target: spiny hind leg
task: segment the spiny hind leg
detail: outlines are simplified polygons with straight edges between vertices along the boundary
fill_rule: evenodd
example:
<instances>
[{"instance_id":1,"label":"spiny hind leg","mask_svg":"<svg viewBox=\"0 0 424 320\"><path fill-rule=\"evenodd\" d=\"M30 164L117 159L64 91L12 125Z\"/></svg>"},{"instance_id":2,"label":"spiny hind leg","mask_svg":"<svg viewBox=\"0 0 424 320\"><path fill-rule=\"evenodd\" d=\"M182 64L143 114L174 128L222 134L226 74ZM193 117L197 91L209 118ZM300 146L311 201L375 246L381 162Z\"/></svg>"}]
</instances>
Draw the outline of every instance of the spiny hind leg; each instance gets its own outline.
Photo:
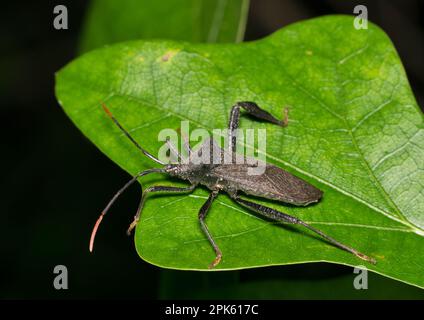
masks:
<instances>
[{"instance_id":1,"label":"spiny hind leg","mask_svg":"<svg viewBox=\"0 0 424 320\"><path fill-rule=\"evenodd\" d=\"M284 107L284 116L283 120L279 120L266 111L260 108L256 103L252 102L244 101L246 102L237 102L232 108L230 115L229 123L228 128L228 140L231 146L231 151L234 152L236 151L236 137L235 130L239 127L240 109L241 107L251 115L259 119L267 121L271 123L279 125L283 127L288 126L288 109Z\"/></svg>"},{"instance_id":2,"label":"spiny hind leg","mask_svg":"<svg viewBox=\"0 0 424 320\"><path fill-rule=\"evenodd\" d=\"M348 246L334 239L318 229L317 229L297 218L268 207L246 200L241 198L237 195L233 195L232 198L237 202L243 206L262 215L274 220L292 224L296 224L301 225L316 233L322 237L335 246L340 248L353 254L361 259L369 262L375 264L376 262L374 258L366 256L355 249Z\"/></svg>"}]
</instances>

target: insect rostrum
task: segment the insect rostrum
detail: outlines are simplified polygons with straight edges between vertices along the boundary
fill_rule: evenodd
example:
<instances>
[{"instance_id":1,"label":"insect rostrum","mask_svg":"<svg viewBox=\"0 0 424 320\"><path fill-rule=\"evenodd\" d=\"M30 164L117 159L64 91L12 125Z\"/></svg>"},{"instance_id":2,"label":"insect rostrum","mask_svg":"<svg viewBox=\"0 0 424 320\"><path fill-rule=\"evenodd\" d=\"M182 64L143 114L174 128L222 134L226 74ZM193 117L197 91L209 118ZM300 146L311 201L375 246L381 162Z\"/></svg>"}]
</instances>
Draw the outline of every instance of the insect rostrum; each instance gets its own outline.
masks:
<instances>
[{"instance_id":1,"label":"insect rostrum","mask_svg":"<svg viewBox=\"0 0 424 320\"><path fill-rule=\"evenodd\" d=\"M183 157L185 161L174 164L165 164L140 146L123 127L107 108L103 105L104 110L120 129L144 155L163 166L162 168L154 168L142 171L137 174L118 191L103 210L92 231L89 248L92 252L95 237L98 227L104 216L118 197L122 193L140 177L155 172L165 173L178 178L189 181L191 185L187 187L159 186L151 186L142 193L141 199L135 216L127 231L128 235L138 223L147 194L154 192L188 193L192 191L199 185L206 186L211 192L207 200L200 209L198 216L201 228L215 251L216 256L208 268L213 268L221 262L222 253L207 226L205 220L208 211L219 192L225 192L236 202L250 210L274 220L286 223L301 225L318 234L332 244L353 254L358 257L371 263L377 263L374 259L365 255L325 234L321 231L294 217L276 210L239 197L241 193L274 200L299 206L305 206L311 203L318 202L322 196L322 191L303 180L272 164L264 163L265 169L263 173L258 175L248 175L249 170L253 166L246 156L242 162L237 161L216 164L211 161L204 163L193 161L195 156L207 154L210 158L229 156L232 161L241 156L236 153L236 139L235 130L238 128L241 108L256 118L284 127L288 124L287 109L283 120L278 120L253 102L237 102L232 108L228 128L229 151L222 149L211 139L206 140L196 152L191 149L189 143L185 143L188 159L187 159L170 145L170 150L180 161Z\"/></svg>"}]
</instances>

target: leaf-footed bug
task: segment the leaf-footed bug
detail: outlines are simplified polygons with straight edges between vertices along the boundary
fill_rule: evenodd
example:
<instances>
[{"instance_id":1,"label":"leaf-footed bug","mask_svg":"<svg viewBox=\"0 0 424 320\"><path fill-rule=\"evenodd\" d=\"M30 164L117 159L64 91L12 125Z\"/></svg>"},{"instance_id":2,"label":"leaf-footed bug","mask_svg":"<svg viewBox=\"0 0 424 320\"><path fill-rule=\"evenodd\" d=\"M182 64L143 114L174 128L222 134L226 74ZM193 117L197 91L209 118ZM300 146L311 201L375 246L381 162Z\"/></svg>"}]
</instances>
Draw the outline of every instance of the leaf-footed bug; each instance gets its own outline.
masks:
<instances>
[{"instance_id":1,"label":"leaf-footed bug","mask_svg":"<svg viewBox=\"0 0 424 320\"><path fill-rule=\"evenodd\" d=\"M320 200L323 192L305 181L276 166L266 163L264 173L257 175L248 175L248 170L252 168L252 161L224 163L217 164L210 161L206 163L199 163L192 161L195 154L200 155L205 152L210 156L219 157L230 156L232 160L241 156L236 154L236 139L235 130L238 128L241 108L256 118L284 127L288 124L287 108L283 120L279 120L253 102L237 102L231 109L228 132L229 150L222 149L211 139L204 141L199 150L194 153L187 140L184 145L188 155L187 162L166 164L142 148L128 132L123 127L103 103L103 108L107 114L119 128L144 155L163 166L162 168L153 168L139 172L116 193L107 205L96 222L91 235L89 247L90 253L93 249L94 239L101 221L111 206L122 193L139 178L151 173L165 173L178 178L189 181L191 185L187 187L159 186L148 187L142 194L140 202L133 221L127 230L128 236L138 223L147 194L153 192L189 193L199 185L206 186L211 192L207 200L200 209L198 216L201 228L215 251L216 257L208 268L213 268L221 262L222 253L212 236L205 222L206 215L213 201L221 191L225 192L237 203L253 211L273 220L286 223L302 225L322 237L335 246L347 251L364 260L376 264L375 260L338 241L299 219L266 206L241 198L239 193L271 199L298 206L305 206ZM183 155L170 145L170 150L180 161ZM245 161L249 159L243 156Z\"/></svg>"}]
</instances>

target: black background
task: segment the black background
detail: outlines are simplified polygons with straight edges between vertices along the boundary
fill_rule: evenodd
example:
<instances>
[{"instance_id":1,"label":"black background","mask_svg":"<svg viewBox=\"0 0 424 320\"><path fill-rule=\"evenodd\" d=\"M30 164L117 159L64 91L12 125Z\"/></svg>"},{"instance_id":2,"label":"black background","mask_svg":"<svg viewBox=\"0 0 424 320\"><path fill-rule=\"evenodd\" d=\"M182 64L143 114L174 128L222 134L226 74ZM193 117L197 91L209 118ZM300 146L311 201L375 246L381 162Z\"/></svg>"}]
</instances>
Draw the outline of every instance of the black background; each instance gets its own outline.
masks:
<instances>
[{"instance_id":1,"label":"black background","mask_svg":"<svg viewBox=\"0 0 424 320\"><path fill-rule=\"evenodd\" d=\"M340 277L352 274L352 268L323 264L277 267L220 273L203 273L162 270L143 261L138 257L132 240L125 235L125 230L138 202L138 188L134 188L124 195L114 209L117 214L112 215L102 230L102 249L91 256L86 248L93 222L110 195L127 180L128 176L91 144L66 117L54 98L54 73L76 56L79 36L88 2L81 0L76 1L17 1L4 4L0 14L1 19L0 84L2 159L0 234L0 298L85 298L104 297L127 298L195 298L200 290L205 298L209 289L229 288L233 285L272 279L308 280L312 283L328 278ZM400 54L417 100L423 107L424 91L424 28L423 1L300 1L252 0L247 25L246 40L258 39L290 23L326 14L341 13L351 14L356 3L368 6L369 19L383 28L391 38ZM53 267L60 264L67 266L69 273L69 290L56 291L53 287ZM69 29L57 31L53 27L53 7L59 4L66 4L69 14ZM399 294L393 293L391 297L402 297L403 290L409 292L408 297L424 297L420 290L406 287L388 279L385 283L387 291L399 290ZM283 297L311 298L316 296L313 292L304 292L303 296L287 294ZM214 294L214 299L229 295L223 292ZM386 297L388 292L383 292L372 297ZM337 291L331 297L343 297ZM264 292L262 298L272 297Z\"/></svg>"}]
</instances>

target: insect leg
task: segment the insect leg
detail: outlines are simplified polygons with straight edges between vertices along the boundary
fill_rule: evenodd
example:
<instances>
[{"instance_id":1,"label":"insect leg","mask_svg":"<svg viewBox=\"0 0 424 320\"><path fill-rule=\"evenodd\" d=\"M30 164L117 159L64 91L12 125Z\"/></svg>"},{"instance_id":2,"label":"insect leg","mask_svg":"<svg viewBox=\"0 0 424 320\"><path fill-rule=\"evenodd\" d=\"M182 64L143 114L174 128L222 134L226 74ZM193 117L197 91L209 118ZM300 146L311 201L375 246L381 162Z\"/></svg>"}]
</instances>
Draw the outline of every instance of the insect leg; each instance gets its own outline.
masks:
<instances>
[{"instance_id":1,"label":"insect leg","mask_svg":"<svg viewBox=\"0 0 424 320\"><path fill-rule=\"evenodd\" d=\"M179 153L178 149L176 149L174 145L171 143L169 139L166 139L166 142L169 148L172 155L177 158L178 162L181 163L182 158L185 162L186 161L185 157L181 154Z\"/></svg>"},{"instance_id":2,"label":"insect leg","mask_svg":"<svg viewBox=\"0 0 424 320\"><path fill-rule=\"evenodd\" d=\"M301 225L318 234L325 239L334 245L340 248L353 254L361 259L369 262L375 265L376 261L371 257L369 257L346 245L343 244L319 230L313 227L299 219L276 210L241 198L237 196L233 197L233 199L243 206L248 208L258 213L274 220L293 224L297 224Z\"/></svg>"},{"instance_id":3,"label":"insect leg","mask_svg":"<svg viewBox=\"0 0 424 320\"><path fill-rule=\"evenodd\" d=\"M284 110L284 120L279 120L266 111L260 108L256 103L252 102L238 102L232 107L228 128L228 140L231 145L231 151L234 152L236 151L236 136L234 131L239 127L240 108L242 108L248 112L251 115L255 117L284 127L288 125L288 110L286 107Z\"/></svg>"},{"instance_id":4,"label":"insect leg","mask_svg":"<svg viewBox=\"0 0 424 320\"><path fill-rule=\"evenodd\" d=\"M89 248L90 252L92 252L94 243L95 236L97 232L99 226L104 216L108 211L113 204L121 194L139 178L145 175L156 172L165 172L165 169L159 168L152 168L154 169L149 169L138 173L119 190L118 191L112 198L106 206L97 220L93 228L92 233L90 239Z\"/></svg>"},{"instance_id":5,"label":"insect leg","mask_svg":"<svg viewBox=\"0 0 424 320\"><path fill-rule=\"evenodd\" d=\"M200 210L198 216L200 223L202 229L212 246L216 254L216 257L213 262L209 265L209 269L214 268L221 261L222 255L222 254L219 248L215 242L205 222L205 219L209 209L213 201L216 197L218 195L218 191L213 191L209 196L207 200L203 205Z\"/></svg>"},{"instance_id":6,"label":"insect leg","mask_svg":"<svg viewBox=\"0 0 424 320\"><path fill-rule=\"evenodd\" d=\"M138 222L140 218L141 212L144 205L147 194L153 192L160 192L181 193L190 192L194 190L196 186L197 185L192 185L188 187L161 186L153 186L149 187L143 192L138 208L134 217L134 219L127 230L127 234L130 235L132 230L134 229Z\"/></svg>"},{"instance_id":7,"label":"insect leg","mask_svg":"<svg viewBox=\"0 0 424 320\"><path fill-rule=\"evenodd\" d=\"M184 142L183 145L187 154L190 159L192 152L192 150L189 141L189 140L186 134L182 132L181 133L181 129L178 129L178 133L182 136Z\"/></svg>"}]
</instances>

